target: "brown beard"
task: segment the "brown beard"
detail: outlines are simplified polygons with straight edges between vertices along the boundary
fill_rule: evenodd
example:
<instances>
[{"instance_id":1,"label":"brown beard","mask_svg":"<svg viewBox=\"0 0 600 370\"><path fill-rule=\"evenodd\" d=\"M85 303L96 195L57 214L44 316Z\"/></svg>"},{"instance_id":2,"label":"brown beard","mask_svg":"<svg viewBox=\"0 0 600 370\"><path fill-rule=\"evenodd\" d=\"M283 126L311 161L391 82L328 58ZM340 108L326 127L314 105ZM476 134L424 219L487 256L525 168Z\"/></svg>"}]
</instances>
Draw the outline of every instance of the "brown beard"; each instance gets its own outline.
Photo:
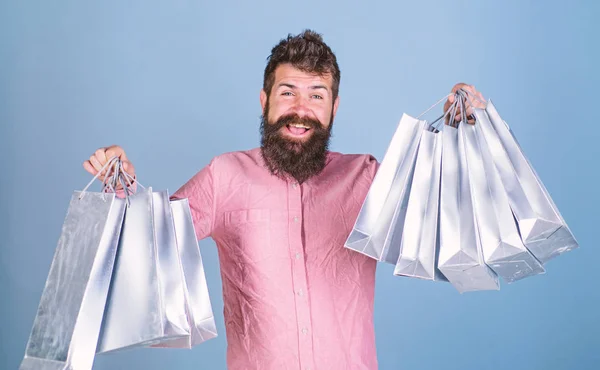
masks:
<instances>
[{"instance_id":1,"label":"brown beard","mask_svg":"<svg viewBox=\"0 0 600 370\"><path fill-rule=\"evenodd\" d=\"M268 122L269 107L267 102L261 121L260 131L261 135L261 152L268 169L272 174L282 178L287 174L301 183L320 173L325 166L329 143L331 136L331 129L333 121L333 115L327 128L318 120L305 117L300 117L296 114L285 115L279 118L274 122ZM281 135L280 130L290 123L302 124L310 128L313 134L305 141L295 141Z\"/></svg>"}]
</instances>

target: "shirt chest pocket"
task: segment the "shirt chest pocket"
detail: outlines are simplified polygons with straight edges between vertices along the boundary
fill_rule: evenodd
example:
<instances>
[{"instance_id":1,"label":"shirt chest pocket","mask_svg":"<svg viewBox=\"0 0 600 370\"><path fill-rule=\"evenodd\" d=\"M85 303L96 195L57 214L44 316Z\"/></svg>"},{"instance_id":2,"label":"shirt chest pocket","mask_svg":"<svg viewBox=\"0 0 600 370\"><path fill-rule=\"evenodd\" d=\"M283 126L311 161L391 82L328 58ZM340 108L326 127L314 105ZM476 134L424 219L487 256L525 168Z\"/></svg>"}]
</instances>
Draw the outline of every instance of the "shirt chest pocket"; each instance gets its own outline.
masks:
<instances>
[{"instance_id":1,"label":"shirt chest pocket","mask_svg":"<svg viewBox=\"0 0 600 370\"><path fill-rule=\"evenodd\" d=\"M224 214L224 225L223 246L230 258L239 263L258 263L266 261L270 258L272 251L271 235L272 219L271 211L268 209L243 209L226 212Z\"/></svg>"}]
</instances>

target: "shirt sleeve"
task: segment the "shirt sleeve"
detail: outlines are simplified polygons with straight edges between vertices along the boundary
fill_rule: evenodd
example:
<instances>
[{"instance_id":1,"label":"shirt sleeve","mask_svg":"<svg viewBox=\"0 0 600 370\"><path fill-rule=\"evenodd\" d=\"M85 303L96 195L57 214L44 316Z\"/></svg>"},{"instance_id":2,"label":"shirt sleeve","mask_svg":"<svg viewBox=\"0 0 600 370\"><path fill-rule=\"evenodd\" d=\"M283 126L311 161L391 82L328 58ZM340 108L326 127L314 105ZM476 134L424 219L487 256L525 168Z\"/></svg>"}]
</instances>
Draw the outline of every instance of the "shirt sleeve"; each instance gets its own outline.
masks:
<instances>
[{"instance_id":1,"label":"shirt sleeve","mask_svg":"<svg viewBox=\"0 0 600 370\"><path fill-rule=\"evenodd\" d=\"M369 156L367 162L367 168L372 182L380 166L380 164L375 157L371 156Z\"/></svg>"},{"instance_id":2,"label":"shirt sleeve","mask_svg":"<svg viewBox=\"0 0 600 370\"><path fill-rule=\"evenodd\" d=\"M216 198L215 189L215 163L216 159L213 159L210 164L201 170L172 195L171 199L183 199L187 198L189 203L196 233L197 239L200 240L212 235L215 219L215 202Z\"/></svg>"}]
</instances>

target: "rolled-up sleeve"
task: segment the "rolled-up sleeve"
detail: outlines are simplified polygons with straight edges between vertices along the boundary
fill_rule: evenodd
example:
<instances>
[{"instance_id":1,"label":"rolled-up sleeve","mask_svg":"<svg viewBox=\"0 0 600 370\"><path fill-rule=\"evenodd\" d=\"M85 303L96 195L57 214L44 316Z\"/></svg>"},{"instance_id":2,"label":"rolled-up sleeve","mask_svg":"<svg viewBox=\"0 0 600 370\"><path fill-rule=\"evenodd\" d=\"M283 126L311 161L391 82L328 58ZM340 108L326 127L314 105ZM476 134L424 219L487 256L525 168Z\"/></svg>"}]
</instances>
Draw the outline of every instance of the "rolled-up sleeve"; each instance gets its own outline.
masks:
<instances>
[{"instance_id":1,"label":"rolled-up sleeve","mask_svg":"<svg viewBox=\"0 0 600 370\"><path fill-rule=\"evenodd\" d=\"M171 199L182 199L187 198L189 203L196 233L198 240L211 236L214 228L216 194L215 193L216 186L215 181L215 167L216 157L205 167L195 175L179 189L174 193Z\"/></svg>"}]
</instances>

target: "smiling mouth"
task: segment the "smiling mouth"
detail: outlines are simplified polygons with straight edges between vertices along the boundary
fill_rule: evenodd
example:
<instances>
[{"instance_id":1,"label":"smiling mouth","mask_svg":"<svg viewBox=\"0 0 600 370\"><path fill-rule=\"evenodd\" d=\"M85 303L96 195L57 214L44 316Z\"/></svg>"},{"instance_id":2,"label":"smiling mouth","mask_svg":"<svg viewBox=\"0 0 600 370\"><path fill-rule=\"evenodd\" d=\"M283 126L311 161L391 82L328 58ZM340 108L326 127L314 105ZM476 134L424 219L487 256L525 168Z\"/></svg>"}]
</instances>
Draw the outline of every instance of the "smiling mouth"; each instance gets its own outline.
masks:
<instances>
[{"instance_id":1,"label":"smiling mouth","mask_svg":"<svg viewBox=\"0 0 600 370\"><path fill-rule=\"evenodd\" d=\"M289 124L285 126L285 130L286 130L288 134L291 134L291 136L298 137L303 137L307 135L311 130L311 128L305 125L301 124Z\"/></svg>"}]
</instances>

